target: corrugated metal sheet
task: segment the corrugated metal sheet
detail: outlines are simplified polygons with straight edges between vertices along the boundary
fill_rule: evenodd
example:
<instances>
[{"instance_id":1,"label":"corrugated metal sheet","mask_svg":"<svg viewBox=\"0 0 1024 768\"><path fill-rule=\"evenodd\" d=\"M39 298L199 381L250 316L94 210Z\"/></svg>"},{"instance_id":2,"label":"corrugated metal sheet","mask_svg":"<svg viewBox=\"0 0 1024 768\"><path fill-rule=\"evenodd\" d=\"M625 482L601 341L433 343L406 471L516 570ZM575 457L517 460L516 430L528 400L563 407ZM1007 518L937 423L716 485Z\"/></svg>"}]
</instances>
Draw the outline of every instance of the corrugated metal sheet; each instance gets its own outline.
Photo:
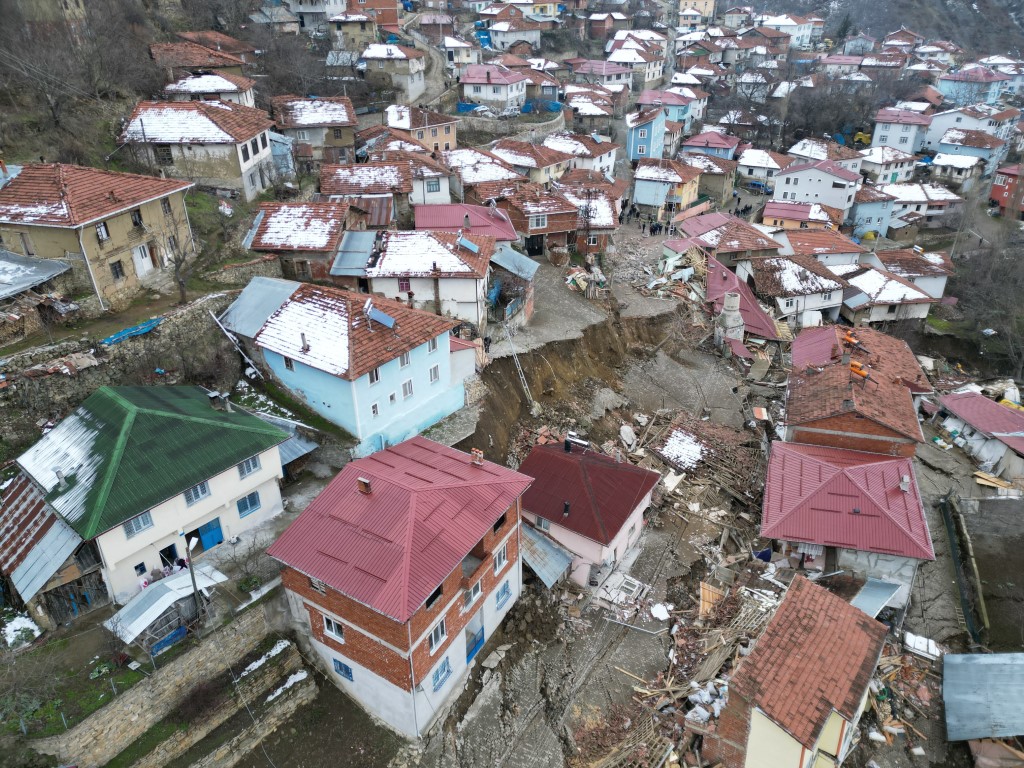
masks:
<instances>
[{"instance_id":1,"label":"corrugated metal sheet","mask_svg":"<svg viewBox=\"0 0 1024 768\"><path fill-rule=\"evenodd\" d=\"M365 277L367 265L375 244L377 233L373 231L349 231L344 234L336 257L330 270L330 275L339 276Z\"/></svg>"},{"instance_id":2,"label":"corrugated metal sheet","mask_svg":"<svg viewBox=\"0 0 1024 768\"><path fill-rule=\"evenodd\" d=\"M491 259L494 264L530 282L539 268L539 263L534 261L527 256L517 251L505 243L499 243Z\"/></svg>"},{"instance_id":3,"label":"corrugated metal sheet","mask_svg":"<svg viewBox=\"0 0 1024 768\"><path fill-rule=\"evenodd\" d=\"M131 643L170 607L179 600L190 597L193 593L192 582L190 572L186 569L156 582L144 589L102 625L126 643ZM197 589L207 590L219 583L227 581L228 577L209 565L201 565L194 568Z\"/></svg>"},{"instance_id":4,"label":"corrugated metal sheet","mask_svg":"<svg viewBox=\"0 0 1024 768\"><path fill-rule=\"evenodd\" d=\"M946 716L947 740L954 741L987 738L1013 737L1024 734L1024 653L1010 654L944 655L943 694Z\"/></svg>"},{"instance_id":5,"label":"corrugated metal sheet","mask_svg":"<svg viewBox=\"0 0 1024 768\"><path fill-rule=\"evenodd\" d=\"M327 198L332 201L345 201L369 214L367 226L374 228L387 228L394 220L394 204L393 195L385 194L369 196L347 195L332 195Z\"/></svg>"},{"instance_id":6,"label":"corrugated metal sheet","mask_svg":"<svg viewBox=\"0 0 1024 768\"><path fill-rule=\"evenodd\" d=\"M307 575L321 580L344 594L397 621L406 622L532 482L530 478L490 462L473 465L469 455L416 436L400 444L348 464L310 504L267 551L273 557ZM357 478L369 479L372 492L361 494Z\"/></svg>"},{"instance_id":7,"label":"corrugated metal sheet","mask_svg":"<svg viewBox=\"0 0 1024 768\"><path fill-rule=\"evenodd\" d=\"M70 265L53 259L42 259L23 256L4 249L0 249L0 299L6 299L33 288L71 269Z\"/></svg>"},{"instance_id":8,"label":"corrugated metal sheet","mask_svg":"<svg viewBox=\"0 0 1024 768\"><path fill-rule=\"evenodd\" d=\"M279 446L282 466L309 454L320 445L298 433L298 423L293 421L265 413L253 412L257 417L266 422L275 425L292 436Z\"/></svg>"},{"instance_id":9,"label":"corrugated metal sheet","mask_svg":"<svg viewBox=\"0 0 1024 768\"><path fill-rule=\"evenodd\" d=\"M858 593L851 601L851 605L858 607L874 619L895 595L901 590L901 585L883 580L869 577Z\"/></svg>"},{"instance_id":10,"label":"corrugated metal sheet","mask_svg":"<svg viewBox=\"0 0 1024 768\"><path fill-rule=\"evenodd\" d=\"M299 287L299 283L282 279L258 276L253 278L239 296L220 317L221 323L230 331L248 339L254 338L268 318L279 309Z\"/></svg>"},{"instance_id":11,"label":"corrugated metal sheet","mask_svg":"<svg viewBox=\"0 0 1024 768\"><path fill-rule=\"evenodd\" d=\"M522 554L524 560L549 589L564 576L572 562L573 557L570 553L553 541L545 536L530 525L522 525Z\"/></svg>"},{"instance_id":12,"label":"corrugated metal sheet","mask_svg":"<svg viewBox=\"0 0 1024 768\"><path fill-rule=\"evenodd\" d=\"M8 575L21 598L26 602L36 595L83 541L46 503L40 491L25 474L20 474L8 488L0 505L0 573Z\"/></svg>"}]
</instances>

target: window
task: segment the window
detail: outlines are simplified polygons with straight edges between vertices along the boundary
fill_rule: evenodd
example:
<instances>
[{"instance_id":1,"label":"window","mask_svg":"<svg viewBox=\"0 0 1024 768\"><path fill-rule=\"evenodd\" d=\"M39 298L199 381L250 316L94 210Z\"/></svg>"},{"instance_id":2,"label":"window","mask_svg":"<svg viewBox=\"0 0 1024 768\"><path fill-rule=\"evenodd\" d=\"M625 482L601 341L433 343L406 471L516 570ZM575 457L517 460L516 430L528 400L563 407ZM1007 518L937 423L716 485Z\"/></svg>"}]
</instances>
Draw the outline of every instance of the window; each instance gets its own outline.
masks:
<instances>
[{"instance_id":1,"label":"window","mask_svg":"<svg viewBox=\"0 0 1024 768\"><path fill-rule=\"evenodd\" d=\"M500 87L498 86L492 86L492 93L495 94L499 94L500 92Z\"/></svg>"},{"instance_id":2,"label":"window","mask_svg":"<svg viewBox=\"0 0 1024 768\"><path fill-rule=\"evenodd\" d=\"M407 367L411 361L411 357L409 352L404 352L399 356L400 367Z\"/></svg>"},{"instance_id":3,"label":"window","mask_svg":"<svg viewBox=\"0 0 1024 768\"><path fill-rule=\"evenodd\" d=\"M97 237L100 242L104 242L110 239L110 236L108 228L105 222L98 222L95 226Z\"/></svg>"},{"instance_id":4,"label":"window","mask_svg":"<svg viewBox=\"0 0 1024 768\"><path fill-rule=\"evenodd\" d=\"M353 672L351 667L338 659L333 659L333 663L334 671L341 677L350 681L353 681Z\"/></svg>"},{"instance_id":5,"label":"window","mask_svg":"<svg viewBox=\"0 0 1024 768\"><path fill-rule=\"evenodd\" d=\"M186 490L184 494L187 506L192 506L200 500L211 495L207 481L204 481Z\"/></svg>"},{"instance_id":6,"label":"window","mask_svg":"<svg viewBox=\"0 0 1024 768\"><path fill-rule=\"evenodd\" d=\"M380 382L380 371L379 367L372 369L371 370L368 375L370 385Z\"/></svg>"},{"instance_id":7,"label":"window","mask_svg":"<svg viewBox=\"0 0 1024 768\"><path fill-rule=\"evenodd\" d=\"M292 359L288 357L284 357L283 360L285 369L289 371L294 371L294 363Z\"/></svg>"},{"instance_id":8,"label":"window","mask_svg":"<svg viewBox=\"0 0 1024 768\"><path fill-rule=\"evenodd\" d=\"M326 584L321 580L310 576L309 581L309 585L311 589L319 594L324 595L326 594Z\"/></svg>"},{"instance_id":9,"label":"window","mask_svg":"<svg viewBox=\"0 0 1024 768\"><path fill-rule=\"evenodd\" d=\"M324 615L324 632L331 637L344 643L344 631L341 623L330 617Z\"/></svg>"},{"instance_id":10,"label":"window","mask_svg":"<svg viewBox=\"0 0 1024 768\"><path fill-rule=\"evenodd\" d=\"M445 135L450 135L451 131L451 126L447 124L444 131Z\"/></svg>"},{"instance_id":11,"label":"window","mask_svg":"<svg viewBox=\"0 0 1024 768\"><path fill-rule=\"evenodd\" d=\"M479 580L463 593L464 607L468 607L474 603L481 595L481 583Z\"/></svg>"},{"instance_id":12,"label":"window","mask_svg":"<svg viewBox=\"0 0 1024 768\"><path fill-rule=\"evenodd\" d=\"M166 216L172 215L172 209L170 201L168 198L161 198L161 205L162 213Z\"/></svg>"},{"instance_id":13,"label":"window","mask_svg":"<svg viewBox=\"0 0 1024 768\"><path fill-rule=\"evenodd\" d=\"M293 266L296 276L300 278L306 278L310 277L309 261L301 260L293 261Z\"/></svg>"},{"instance_id":14,"label":"window","mask_svg":"<svg viewBox=\"0 0 1024 768\"><path fill-rule=\"evenodd\" d=\"M252 154L254 158L259 152L259 146L258 142L256 138L253 138L250 143Z\"/></svg>"},{"instance_id":15,"label":"window","mask_svg":"<svg viewBox=\"0 0 1024 768\"><path fill-rule=\"evenodd\" d=\"M426 191L429 193L436 193L440 191L440 179L428 179L426 182Z\"/></svg>"},{"instance_id":16,"label":"window","mask_svg":"<svg viewBox=\"0 0 1024 768\"><path fill-rule=\"evenodd\" d=\"M830 301L832 297L832 292L823 292L822 295L822 300L825 301Z\"/></svg>"},{"instance_id":17,"label":"window","mask_svg":"<svg viewBox=\"0 0 1024 768\"><path fill-rule=\"evenodd\" d=\"M333 131L333 138L336 139L341 139L342 137L342 129L338 128L334 128Z\"/></svg>"},{"instance_id":18,"label":"window","mask_svg":"<svg viewBox=\"0 0 1024 768\"><path fill-rule=\"evenodd\" d=\"M482 93L482 87L478 85L474 85L472 91L474 94L478 94Z\"/></svg>"},{"instance_id":19,"label":"window","mask_svg":"<svg viewBox=\"0 0 1024 768\"><path fill-rule=\"evenodd\" d=\"M502 514L495 523L492 528L492 532L496 533L504 526L507 521L507 513L502 513Z\"/></svg>"},{"instance_id":20,"label":"window","mask_svg":"<svg viewBox=\"0 0 1024 768\"><path fill-rule=\"evenodd\" d=\"M510 582L507 579L496 592L495 599L497 609L501 609L509 600L511 596Z\"/></svg>"},{"instance_id":21,"label":"window","mask_svg":"<svg viewBox=\"0 0 1024 768\"><path fill-rule=\"evenodd\" d=\"M236 502L240 519L259 509L261 505L260 497L258 492L254 491Z\"/></svg>"},{"instance_id":22,"label":"window","mask_svg":"<svg viewBox=\"0 0 1024 768\"><path fill-rule=\"evenodd\" d=\"M111 272L114 280L124 280L125 274L122 262L119 260L110 263Z\"/></svg>"},{"instance_id":23,"label":"window","mask_svg":"<svg viewBox=\"0 0 1024 768\"><path fill-rule=\"evenodd\" d=\"M897 305L889 305L887 308L887 313L890 314L895 314L897 311Z\"/></svg>"},{"instance_id":24,"label":"window","mask_svg":"<svg viewBox=\"0 0 1024 768\"><path fill-rule=\"evenodd\" d=\"M494 572L497 573L501 571L507 563L507 542L494 552Z\"/></svg>"},{"instance_id":25,"label":"window","mask_svg":"<svg viewBox=\"0 0 1024 768\"><path fill-rule=\"evenodd\" d=\"M906 125L902 126L902 131L904 132L908 132L910 131L910 127L909 125Z\"/></svg>"},{"instance_id":26,"label":"window","mask_svg":"<svg viewBox=\"0 0 1024 768\"><path fill-rule=\"evenodd\" d=\"M146 574L147 570L145 562L141 562L134 566L135 572L137 576L144 577Z\"/></svg>"},{"instance_id":27,"label":"window","mask_svg":"<svg viewBox=\"0 0 1024 768\"><path fill-rule=\"evenodd\" d=\"M447 638L445 621L443 617L431 631L429 637L429 647L431 652L434 652L443 642Z\"/></svg>"},{"instance_id":28,"label":"window","mask_svg":"<svg viewBox=\"0 0 1024 768\"><path fill-rule=\"evenodd\" d=\"M647 129L638 129L638 138L643 139L647 138Z\"/></svg>"},{"instance_id":29,"label":"window","mask_svg":"<svg viewBox=\"0 0 1024 768\"><path fill-rule=\"evenodd\" d=\"M133 209L130 214L132 225L135 227L143 227L143 220L142 215L140 209Z\"/></svg>"},{"instance_id":30,"label":"window","mask_svg":"<svg viewBox=\"0 0 1024 768\"><path fill-rule=\"evenodd\" d=\"M541 214L539 215L531 215L529 218L529 229L542 229L547 227L547 214Z\"/></svg>"},{"instance_id":31,"label":"window","mask_svg":"<svg viewBox=\"0 0 1024 768\"><path fill-rule=\"evenodd\" d=\"M907 144L908 142L908 137L904 136L901 136L899 140L899 144Z\"/></svg>"},{"instance_id":32,"label":"window","mask_svg":"<svg viewBox=\"0 0 1024 768\"><path fill-rule=\"evenodd\" d=\"M888 136L884 134L880 136L880 144L886 144L888 140Z\"/></svg>"},{"instance_id":33,"label":"window","mask_svg":"<svg viewBox=\"0 0 1024 768\"><path fill-rule=\"evenodd\" d=\"M588 235L587 242L587 246L598 246L598 235L593 233Z\"/></svg>"},{"instance_id":34,"label":"window","mask_svg":"<svg viewBox=\"0 0 1024 768\"><path fill-rule=\"evenodd\" d=\"M397 402L397 397L396 393L392 392L389 396L389 404L394 406Z\"/></svg>"},{"instance_id":35,"label":"window","mask_svg":"<svg viewBox=\"0 0 1024 768\"><path fill-rule=\"evenodd\" d=\"M535 526L542 531L550 531L550 521L547 520L538 516L536 520Z\"/></svg>"},{"instance_id":36,"label":"window","mask_svg":"<svg viewBox=\"0 0 1024 768\"><path fill-rule=\"evenodd\" d=\"M409 379L402 383L402 388L403 398L407 399L413 396L414 392L413 383L412 379Z\"/></svg>"},{"instance_id":37,"label":"window","mask_svg":"<svg viewBox=\"0 0 1024 768\"><path fill-rule=\"evenodd\" d=\"M296 138L301 141L309 140L309 134L308 130L297 130L296 133Z\"/></svg>"},{"instance_id":38,"label":"window","mask_svg":"<svg viewBox=\"0 0 1024 768\"><path fill-rule=\"evenodd\" d=\"M260 138L261 142L261 147L266 150L268 143L267 135L264 131Z\"/></svg>"},{"instance_id":39,"label":"window","mask_svg":"<svg viewBox=\"0 0 1024 768\"><path fill-rule=\"evenodd\" d=\"M645 145L640 145L636 147L638 156L639 155L646 155L647 149Z\"/></svg>"},{"instance_id":40,"label":"window","mask_svg":"<svg viewBox=\"0 0 1024 768\"><path fill-rule=\"evenodd\" d=\"M174 255L179 253L178 246L177 238L173 235L169 235L167 243L170 254Z\"/></svg>"},{"instance_id":41,"label":"window","mask_svg":"<svg viewBox=\"0 0 1024 768\"><path fill-rule=\"evenodd\" d=\"M247 162L249 159L249 150L247 144L243 144L241 147L241 153L243 162ZM299 138L302 139L301 135L305 131L300 131L299 134L300 134Z\"/></svg>"},{"instance_id":42,"label":"window","mask_svg":"<svg viewBox=\"0 0 1024 768\"><path fill-rule=\"evenodd\" d=\"M428 352L431 353L436 352L438 348L438 343L437 338L433 338L428 341Z\"/></svg>"},{"instance_id":43,"label":"window","mask_svg":"<svg viewBox=\"0 0 1024 768\"><path fill-rule=\"evenodd\" d=\"M432 674L432 685L435 692L440 690L451 675L451 669L448 657L445 657L441 662L434 670Z\"/></svg>"},{"instance_id":44,"label":"window","mask_svg":"<svg viewBox=\"0 0 1024 768\"><path fill-rule=\"evenodd\" d=\"M249 458L237 465L240 479L246 477L261 468L261 467L258 455Z\"/></svg>"},{"instance_id":45,"label":"window","mask_svg":"<svg viewBox=\"0 0 1024 768\"><path fill-rule=\"evenodd\" d=\"M438 129L436 128L432 128L431 131L431 136L433 137L437 137L438 133Z\"/></svg>"},{"instance_id":46,"label":"window","mask_svg":"<svg viewBox=\"0 0 1024 768\"><path fill-rule=\"evenodd\" d=\"M140 515L125 522L123 526L127 538L131 538L143 531L154 526L150 512L147 511Z\"/></svg>"},{"instance_id":47,"label":"window","mask_svg":"<svg viewBox=\"0 0 1024 768\"><path fill-rule=\"evenodd\" d=\"M168 145L154 145L153 150L156 164L164 166L173 164L173 159L172 148Z\"/></svg>"},{"instance_id":48,"label":"window","mask_svg":"<svg viewBox=\"0 0 1024 768\"><path fill-rule=\"evenodd\" d=\"M784 304L785 309L789 309L793 308L794 304L794 299L789 298L791 299L785 299Z\"/></svg>"},{"instance_id":49,"label":"window","mask_svg":"<svg viewBox=\"0 0 1024 768\"><path fill-rule=\"evenodd\" d=\"M383 62L382 60L377 62L378 69L383 69L384 67L384 60Z\"/></svg>"},{"instance_id":50,"label":"window","mask_svg":"<svg viewBox=\"0 0 1024 768\"><path fill-rule=\"evenodd\" d=\"M627 533L627 538L631 538L635 532L636 530L636 524L634 523L635 524L631 525Z\"/></svg>"}]
</instances>

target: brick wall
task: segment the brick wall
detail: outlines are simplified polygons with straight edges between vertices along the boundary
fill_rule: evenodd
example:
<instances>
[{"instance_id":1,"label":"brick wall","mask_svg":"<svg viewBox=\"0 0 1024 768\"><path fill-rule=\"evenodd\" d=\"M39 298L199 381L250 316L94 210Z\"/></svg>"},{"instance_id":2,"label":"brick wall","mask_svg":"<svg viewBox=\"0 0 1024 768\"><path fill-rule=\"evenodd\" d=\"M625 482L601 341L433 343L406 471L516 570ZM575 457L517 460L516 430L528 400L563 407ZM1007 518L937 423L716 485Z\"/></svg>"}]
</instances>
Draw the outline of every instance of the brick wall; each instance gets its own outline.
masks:
<instances>
[{"instance_id":1,"label":"brick wall","mask_svg":"<svg viewBox=\"0 0 1024 768\"><path fill-rule=\"evenodd\" d=\"M792 442L797 442L908 457L914 457L916 450L916 442L868 418L859 417L854 414L845 414L837 416L793 426ZM829 432L818 432L810 430L826 430Z\"/></svg>"},{"instance_id":2,"label":"brick wall","mask_svg":"<svg viewBox=\"0 0 1024 768\"><path fill-rule=\"evenodd\" d=\"M482 593L472 609L463 613L463 576L461 567L456 567L442 584L442 596L429 609L424 605L411 617L408 627L328 587L326 596L310 588L308 577L286 566L282 574L283 585L305 602L313 637L323 644L405 690L411 691L413 686L408 658L410 631L413 644L422 636L424 640L413 649L412 656L417 681L423 679L444 654L478 609L516 565L519 555L517 528L520 508L518 500L506 513L505 523L495 531L489 528L474 552L482 561L473 579L480 579ZM346 621L343 644L324 632L324 611ZM447 638L433 654L429 649L429 638L425 635L444 615ZM508 536L507 564L499 575L494 575L493 554L496 545Z\"/></svg>"},{"instance_id":3,"label":"brick wall","mask_svg":"<svg viewBox=\"0 0 1024 768\"><path fill-rule=\"evenodd\" d=\"M733 695L718 720L714 733L705 736L702 757L709 765L720 761L724 768L743 768L745 764L746 750L750 727L750 705L738 695Z\"/></svg>"}]
</instances>

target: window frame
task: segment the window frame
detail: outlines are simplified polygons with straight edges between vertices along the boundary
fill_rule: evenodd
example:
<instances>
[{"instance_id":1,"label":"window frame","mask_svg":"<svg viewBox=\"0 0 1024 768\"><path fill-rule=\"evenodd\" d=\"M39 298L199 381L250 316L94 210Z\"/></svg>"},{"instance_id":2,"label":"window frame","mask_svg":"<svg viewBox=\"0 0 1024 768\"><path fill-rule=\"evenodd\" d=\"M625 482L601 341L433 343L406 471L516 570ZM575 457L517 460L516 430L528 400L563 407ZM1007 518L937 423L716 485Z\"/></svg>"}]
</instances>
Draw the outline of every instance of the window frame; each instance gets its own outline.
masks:
<instances>
[{"instance_id":1,"label":"window frame","mask_svg":"<svg viewBox=\"0 0 1024 768\"><path fill-rule=\"evenodd\" d=\"M309 588L314 592L321 595L326 596L327 590L327 586L325 582L320 579L310 576L308 579Z\"/></svg>"},{"instance_id":2,"label":"window frame","mask_svg":"<svg viewBox=\"0 0 1024 768\"><path fill-rule=\"evenodd\" d=\"M370 385L378 384L380 380L380 367L375 367L368 372L368 381Z\"/></svg>"},{"instance_id":3,"label":"window frame","mask_svg":"<svg viewBox=\"0 0 1024 768\"><path fill-rule=\"evenodd\" d=\"M261 499L258 490L254 490L248 494L236 500L236 508L238 511L240 519L246 517L254 512L258 511L262 505ZM244 512L242 507L244 501L246 508ZM251 503L253 498L255 498L255 504Z\"/></svg>"},{"instance_id":4,"label":"window frame","mask_svg":"<svg viewBox=\"0 0 1024 768\"><path fill-rule=\"evenodd\" d=\"M445 684L452 675L452 672L449 657L445 656L439 663L432 672L432 686L434 692L438 692Z\"/></svg>"},{"instance_id":5,"label":"window frame","mask_svg":"<svg viewBox=\"0 0 1024 768\"><path fill-rule=\"evenodd\" d=\"M161 210L165 216L170 216L173 212L169 197L165 197L161 199Z\"/></svg>"},{"instance_id":6,"label":"window frame","mask_svg":"<svg viewBox=\"0 0 1024 768\"><path fill-rule=\"evenodd\" d=\"M494 573L497 574L501 572L508 564L508 560L507 551L508 543L506 540L499 548L494 551Z\"/></svg>"},{"instance_id":7,"label":"window frame","mask_svg":"<svg viewBox=\"0 0 1024 768\"><path fill-rule=\"evenodd\" d=\"M426 179L426 193L440 193L440 179Z\"/></svg>"},{"instance_id":8,"label":"window frame","mask_svg":"<svg viewBox=\"0 0 1024 768\"><path fill-rule=\"evenodd\" d=\"M95 229L97 238L100 243L104 243L110 241L110 236L109 229L105 221L96 222Z\"/></svg>"},{"instance_id":9,"label":"window frame","mask_svg":"<svg viewBox=\"0 0 1024 768\"><path fill-rule=\"evenodd\" d=\"M538 516L536 518L535 526L538 530L545 531L549 531L551 526L550 521L542 517Z\"/></svg>"},{"instance_id":10,"label":"window frame","mask_svg":"<svg viewBox=\"0 0 1024 768\"><path fill-rule=\"evenodd\" d=\"M411 363L411 353L407 351L400 354L399 359L400 368L408 367Z\"/></svg>"},{"instance_id":11,"label":"window frame","mask_svg":"<svg viewBox=\"0 0 1024 768\"><path fill-rule=\"evenodd\" d=\"M435 364L436 365L431 366L428 372L429 383L433 384L439 382L439 365Z\"/></svg>"},{"instance_id":12,"label":"window frame","mask_svg":"<svg viewBox=\"0 0 1024 768\"><path fill-rule=\"evenodd\" d=\"M482 580L478 580L472 585L463 591L463 611L467 610L479 600L482 594Z\"/></svg>"},{"instance_id":13,"label":"window frame","mask_svg":"<svg viewBox=\"0 0 1024 768\"><path fill-rule=\"evenodd\" d=\"M127 539L131 539L154 526L152 518L151 511L149 510L125 521L122 525L124 531Z\"/></svg>"},{"instance_id":14,"label":"window frame","mask_svg":"<svg viewBox=\"0 0 1024 768\"><path fill-rule=\"evenodd\" d=\"M187 506L191 507L206 498L212 495L210 490L208 481L205 480L185 490L182 495L184 496ZM191 494L193 500L189 500Z\"/></svg>"},{"instance_id":15,"label":"window frame","mask_svg":"<svg viewBox=\"0 0 1024 768\"><path fill-rule=\"evenodd\" d=\"M325 635L339 642L344 643L344 628L341 622L325 614L322 615L323 621L323 630Z\"/></svg>"},{"instance_id":16,"label":"window frame","mask_svg":"<svg viewBox=\"0 0 1024 768\"><path fill-rule=\"evenodd\" d=\"M428 638L428 647L431 654L437 651L444 643L447 638L446 619L443 616L430 630Z\"/></svg>"},{"instance_id":17,"label":"window frame","mask_svg":"<svg viewBox=\"0 0 1024 768\"><path fill-rule=\"evenodd\" d=\"M119 281L125 279L125 273L122 260L115 260L108 265L114 280Z\"/></svg>"},{"instance_id":18,"label":"window frame","mask_svg":"<svg viewBox=\"0 0 1024 768\"><path fill-rule=\"evenodd\" d=\"M428 340L428 353L432 353L437 351L438 347L438 341L436 337L435 337Z\"/></svg>"},{"instance_id":19,"label":"window frame","mask_svg":"<svg viewBox=\"0 0 1024 768\"><path fill-rule=\"evenodd\" d=\"M239 478L242 479L261 469L261 464L259 454L255 454L239 463L237 466L239 473Z\"/></svg>"},{"instance_id":20,"label":"window frame","mask_svg":"<svg viewBox=\"0 0 1024 768\"><path fill-rule=\"evenodd\" d=\"M497 610L501 610L509 601L511 597L511 589L510 582L507 578L495 592L495 604Z\"/></svg>"},{"instance_id":21,"label":"window frame","mask_svg":"<svg viewBox=\"0 0 1024 768\"><path fill-rule=\"evenodd\" d=\"M547 228L548 224L547 218L548 220L547 214L531 214L529 218L528 225L530 230L543 229Z\"/></svg>"},{"instance_id":22,"label":"window frame","mask_svg":"<svg viewBox=\"0 0 1024 768\"><path fill-rule=\"evenodd\" d=\"M411 398L415 395L414 388L413 379L410 378L403 382L402 385L403 401Z\"/></svg>"}]
</instances>

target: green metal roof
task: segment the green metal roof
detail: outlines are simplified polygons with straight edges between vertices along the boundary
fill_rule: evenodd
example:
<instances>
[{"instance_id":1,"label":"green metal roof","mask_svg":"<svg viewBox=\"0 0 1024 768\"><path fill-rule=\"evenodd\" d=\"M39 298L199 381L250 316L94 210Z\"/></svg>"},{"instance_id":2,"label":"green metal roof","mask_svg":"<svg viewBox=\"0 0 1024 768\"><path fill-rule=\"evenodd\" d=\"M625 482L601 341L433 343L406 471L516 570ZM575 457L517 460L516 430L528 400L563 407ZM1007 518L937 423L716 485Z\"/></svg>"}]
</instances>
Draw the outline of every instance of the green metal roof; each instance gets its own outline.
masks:
<instances>
[{"instance_id":1,"label":"green metal roof","mask_svg":"<svg viewBox=\"0 0 1024 768\"><path fill-rule=\"evenodd\" d=\"M20 465L46 492L46 499L86 541L161 503L195 485L287 439L288 434L250 414L236 410L230 413L213 409L205 389L188 386L157 386L149 387L102 387L17 460ZM64 488L57 475L58 471L64 475Z\"/></svg>"}]
</instances>

